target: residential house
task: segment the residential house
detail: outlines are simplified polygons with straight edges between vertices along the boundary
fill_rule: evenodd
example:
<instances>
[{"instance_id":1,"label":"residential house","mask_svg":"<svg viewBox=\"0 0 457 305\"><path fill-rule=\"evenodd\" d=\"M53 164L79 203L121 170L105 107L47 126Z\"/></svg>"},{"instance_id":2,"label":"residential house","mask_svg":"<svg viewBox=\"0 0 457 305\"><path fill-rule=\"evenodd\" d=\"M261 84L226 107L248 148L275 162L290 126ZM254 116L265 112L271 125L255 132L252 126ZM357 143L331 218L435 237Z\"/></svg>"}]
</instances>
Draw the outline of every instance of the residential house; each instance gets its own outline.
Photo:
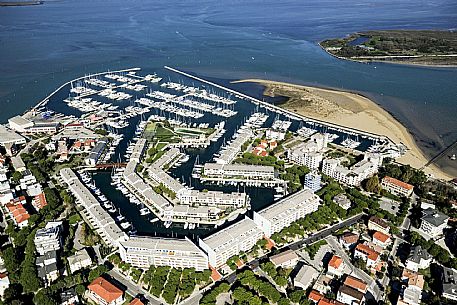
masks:
<instances>
[{"instance_id":1,"label":"residential house","mask_svg":"<svg viewBox=\"0 0 457 305\"><path fill-rule=\"evenodd\" d=\"M293 281L294 287L298 287L304 289L302 290L306 290L315 279L319 276L319 272L314 268L308 265L303 265L300 269L297 274L294 278Z\"/></svg>"},{"instance_id":2,"label":"residential house","mask_svg":"<svg viewBox=\"0 0 457 305\"><path fill-rule=\"evenodd\" d=\"M308 299L315 303L317 303L322 299L324 298L324 295L315 290L311 290L311 291L308 296Z\"/></svg>"},{"instance_id":3,"label":"residential house","mask_svg":"<svg viewBox=\"0 0 457 305\"><path fill-rule=\"evenodd\" d=\"M454 269L443 267L442 280L442 296L445 298L452 300L457 301L457 271Z\"/></svg>"},{"instance_id":4,"label":"residential house","mask_svg":"<svg viewBox=\"0 0 457 305\"><path fill-rule=\"evenodd\" d=\"M431 262L432 262L433 258L428 252L419 245L417 246L411 248L411 249L408 257L405 264L407 269L416 272L420 269L425 269L429 267Z\"/></svg>"},{"instance_id":5,"label":"residential house","mask_svg":"<svg viewBox=\"0 0 457 305\"><path fill-rule=\"evenodd\" d=\"M27 226L28 224L28 220L30 217L29 213L27 211L24 207L22 203L14 204L16 203L11 203L6 204L6 207L13 221L19 228L23 228Z\"/></svg>"},{"instance_id":6,"label":"residential house","mask_svg":"<svg viewBox=\"0 0 457 305\"><path fill-rule=\"evenodd\" d=\"M387 222L380 218L376 216L372 216L369 218L368 225L368 229L372 231L377 231L381 232L385 234L389 234L390 228Z\"/></svg>"},{"instance_id":7,"label":"residential house","mask_svg":"<svg viewBox=\"0 0 457 305\"><path fill-rule=\"evenodd\" d=\"M424 276L406 269L403 270L402 278L405 282L405 286L403 287L402 292L399 297L397 304L402 305L406 304L413 305L420 305L421 301L422 292L424 284Z\"/></svg>"},{"instance_id":8,"label":"residential house","mask_svg":"<svg viewBox=\"0 0 457 305\"><path fill-rule=\"evenodd\" d=\"M82 249L78 251L73 255L68 257L67 259L71 274L81 269L88 267L92 265L92 261L86 249Z\"/></svg>"},{"instance_id":9,"label":"residential house","mask_svg":"<svg viewBox=\"0 0 457 305\"><path fill-rule=\"evenodd\" d=\"M447 226L448 221L449 217L446 215L434 209L429 208L423 211L423 216L421 219L421 224L419 229L423 232L435 239L443 235L443 231Z\"/></svg>"},{"instance_id":10,"label":"residential house","mask_svg":"<svg viewBox=\"0 0 457 305\"><path fill-rule=\"evenodd\" d=\"M345 267L345 264L342 258L336 255L333 255L328 264L328 269L327 273L333 276L335 276L339 277L343 275Z\"/></svg>"},{"instance_id":11,"label":"residential house","mask_svg":"<svg viewBox=\"0 0 457 305\"><path fill-rule=\"evenodd\" d=\"M363 304L365 300L365 294L349 286L343 284L338 290L337 295L337 300L342 303L345 304L350 305L354 305Z\"/></svg>"},{"instance_id":12,"label":"residential house","mask_svg":"<svg viewBox=\"0 0 457 305\"><path fill-rule=\"evenodd\" d=\"M79 303L79 298L74 288L71 288L64 291L59 294L60 298L60 305L73 305Z\"/></svg>"},{"instance_id":13,"label":"residential house","mask_svg":"<svg viewBox=\"0 0 457 305\"><path fill-rule=\"evenodd\" d=\"M337 204L342 208L345 210L348 210L351 206L351 202L347 196L344 194L343 193L336 195L333 199L333 201Z\"/></svg>"},{"instance_id":14,"label":"residential house","mask_svg":"<svg viewBox=\"0 0 457 305\"><path fill-rule=\"evenodd\" d=\"M376 266L379 261L379 253L372 249L368 246L364 244L358 244L355 249L354 256L354 258L362 258L366 263L367 268L377 267Z\"/></svg>"},{"instance_id":15,"label":"residential house","mask_svg":"<svg viewBox=\"0 0 457 305\"><path fill-rule=\"evenodd\" d=\"M314 285L313 284L313 289L317 291L322 294L325 294L331 290L330 284L332 280L332 278L327 275L323 274L321 274L317 279Z\"/></svg>"},{"instance_id":16,"label":"residential house","mask_svg":"<svg viewBox=\"0 0 457 305\"><path fill-rule=\"evenodd\" d=\"M344 305L344 303L342 303L336 300L326 299L328 298L322 298L318 303L318 305Z\"/></svg>"},{"instance_id":17,"label":"residential house","mask_svg":"<svg viewBox=\"0 0 457 305\"><path fill-rule=\"evenodd\" d=\"M36 251L41 255L43 255L47 252L52 251L57 251L61 249L62 245L62 239L61 235L62 227L62 221L56 221L54 222L48 222L45 227L45 228L37 230L35 235L34 242L36 247Z\"/></svg>"},{"instance_id":18,"label":"residential house","mask_svg":"<svg viewBox=\"0 0 457 305\"><path fill-rule=\"evenodd\" d=\"M339 238L339 240L342 246L347 250L352 250L356 245L358 241L359 237L359 235L355 233L349 232L344 232Z\"/></svg>"},{"instance_id":19,"label":"residential house","mask_svg":"<svg viewBox=\"0 0 457 305\"><path fill-rule=\"evenodd\" d=\"M350 275L349 275L345 278L344 282L344 286L345 285L352 288L357 290L365 294L367 292L368 288L368 287L367 283L360 279Z\"/></svg>"},{"instance_id":20,"label":"residential house","mask_svg":"<svg viewBox=\"0 0 457 305\"><path fill-rule=\"evenodd\" d=\"M384 249L388 247L387 246L391 244L392 240L390 236L390 235L382 233L382 232L377 231L373 234L372 239L373 243L378 246Z\"/></svg>"},{"instance_id":21,"label":"residential house","mask_svg":"<svg viewBox=\"0 0 457 305\"><path fill-rule=\"evenodd\" d=\"M37 195L33 198L32 204L36 211L38 211L45 207L47 204L46 198L44 193L41 193Z\"/></svg>"},{"instance_id":22,"label":"residential house","mask_svg":"<svg viewBox=\"0 0 457 305\"><path fill-rule=\"evenodd\" d=\"M87 294L90 299L94 302L99 305L120 305L124 303L124 292L120 289L104 278L102 277L98 277L89 284Z\"/></svg>"},{"instance_id":23,"label":"residential house","mask_svg":"<svg viewBox=\"0 0 457 305\"><path fill-rule=\"evenodd\" d=\"M297 263L299 259L299 256L292 250L288 250L286 251L278 254L271 257L270 256L270 261L274 264L276 268L280 267L285 268L294 268Z\"/></svg>"},{"instance_id":24,"label":"residential house","mask_svg":"<svg viewBox=\"0 0 457 305\"><path fill-rule=\"evenodd\" d=\"M136 298L132 300L129 304L130 305L144 305L144 304L140 299Z\"/></svg>"},{"instance_id":25,"label":"residential house","mask_svg":"<svg viewBox=\"0 0 457 305\"><path fill-rule=\"evenodd\" d=\"M55 250L49 251L40 256L36 257L36 263L38 275L42 280L45 284L45 286L48 286L59 277L60 271L57 265L57 254Z\"/></svg>"}]
</instances>

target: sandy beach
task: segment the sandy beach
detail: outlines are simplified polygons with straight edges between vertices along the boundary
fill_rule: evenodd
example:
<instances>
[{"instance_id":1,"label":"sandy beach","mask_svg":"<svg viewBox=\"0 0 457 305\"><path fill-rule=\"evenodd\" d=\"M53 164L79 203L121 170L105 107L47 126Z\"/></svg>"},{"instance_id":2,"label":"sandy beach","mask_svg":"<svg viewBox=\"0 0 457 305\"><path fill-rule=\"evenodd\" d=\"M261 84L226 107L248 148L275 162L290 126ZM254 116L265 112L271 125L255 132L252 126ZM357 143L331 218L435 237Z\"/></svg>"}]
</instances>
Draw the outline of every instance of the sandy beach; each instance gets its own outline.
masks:
<instances>
[{"instance_id":1,"label":"sandy beach","mask_svg":"<svg viewBox=\"0 0 457 305\"><path fill-rule=\"evenodd\" d=\"M281 96L288 97L288 101L278 106L306 117L320 120L347 127L354 128L372 133L386 136L396 143L403 143L408 149L407 153L396 161L400 163L407 164L419 169L427 163L427 159L417 145L408 130L391 115L373 101L363 96L353 93L285 83L256 79L240 80L239 82L253 82L265 86L265 96ZM435 165L431 165L424 169L425 173L433 175L436 178L450 180L451 176L443 171Z\"/></svg>"}]
</instances>

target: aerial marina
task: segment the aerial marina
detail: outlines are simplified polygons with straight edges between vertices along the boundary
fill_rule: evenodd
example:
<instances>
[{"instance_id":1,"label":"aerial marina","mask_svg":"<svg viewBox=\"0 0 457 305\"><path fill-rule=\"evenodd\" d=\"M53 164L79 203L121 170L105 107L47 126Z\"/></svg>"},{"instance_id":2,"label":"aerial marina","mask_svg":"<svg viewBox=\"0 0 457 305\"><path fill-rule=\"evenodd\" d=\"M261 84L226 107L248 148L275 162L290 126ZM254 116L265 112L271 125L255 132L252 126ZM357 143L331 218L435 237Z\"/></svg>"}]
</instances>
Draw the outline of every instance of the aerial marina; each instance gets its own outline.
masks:
<instances>
[{"instance_id":1,"label":"aerial marina","mask_svg":"<svg viewBox=\"0 0 457 305\"><path fill-rule=\"evenodd\" d=\"M135 162L145 167L144 174L149 173L144 187L153 189L165 184L166 192L157 198L162 204L144 202L131 185L123 183L124 167L116 167L109 176L89 168L81 173L85 184L87 179L86 172L91 172L88 188L93 191L105 190L102 205L111 213L121 213L121 226L134 233L141 229L142 234L158 234L167 236L172 232L178 235L193 227L196 234L206 234L236 215L259 209L288 194L287 182L278 178L274 168L250 165L237 165L239 158L249 149L256 154L265 154L265 148L246 144L257 138L272 139L283 143L287 134L295 134L305 139L320 133L325 134L328 142L342 148L364 152L383 152L387 156L400 155L403 149L382 136L367 134L337 126L333 126L302 117L219 85L213 84L168 67L162 74L152 73L141 77L141 70L137 69L89 75L69 83L46 99L46 104L33 110L35 115L50 109L76 119L82 125L108 129L107 141L99 156L86 164L121 164L127 162ZM236 213L224 214L225 207L218 205L209 210L191 211L179 203L188 198L205 201L201 196L209 191L228 195L246 192L247 204L244 210L235 208ZM150 131L157 137L159 129L164 138L144 145L139 157L136 146L145 137L151 142ZM156 164L172 151L179 152L163 167ZM152 163L144 163L152 147L159 152ZM128 201L138 207L138 212L133 213L129 207ZM162 214L157 211L167 206ZM184 192L195 195L179 195ZM138 220L145 216L147 221Z\"/></svg>"}]
</instances>

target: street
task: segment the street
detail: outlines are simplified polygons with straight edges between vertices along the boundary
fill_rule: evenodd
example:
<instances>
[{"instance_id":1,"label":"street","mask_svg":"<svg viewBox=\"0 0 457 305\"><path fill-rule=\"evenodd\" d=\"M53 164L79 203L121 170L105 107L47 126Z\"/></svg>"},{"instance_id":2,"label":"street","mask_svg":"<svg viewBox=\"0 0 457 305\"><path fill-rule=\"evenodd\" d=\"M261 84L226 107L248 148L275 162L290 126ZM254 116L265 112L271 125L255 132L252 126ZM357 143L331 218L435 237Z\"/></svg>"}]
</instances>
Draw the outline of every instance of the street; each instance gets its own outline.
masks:
<instances>
[{"instance_id":1,"label":"street","mask_svg":"<svg viewBox=\"0 0 457 305\"><path fill-rule=\"evenodd\" d=\"M287 249L298 250L304 246L312 243L318 240L320 240L330 235L334 232L344 227L352 225L358 222L364 215L362 212L349 218L343 221L333 225L331 227L323 229L317 232L302 240L292 243L281 248L280 251L286 250Z\"/></svg>"},{"instance_id":2,"label":"street","mask_svg":"<svg viewBox=\"0 0 457 305\"><path fill-rule=\"evenodd\" d=\"M109 275L115 279L120 283L126 287L126 291L131 295L133 296L142 295L149 301L148 305L159 305L164 304L159 300L154 297L148 292L143 289L137 284L133 282L132 281L121 274L115 269L113 269L108 272Z\"/></svg>"},{"instance_id":3,"label":"street","mask_svg":"<svg viewBox=\"0 0 457 305\"><path fill-rule=\"evenodd\" d=\"M363 271L353 266L351 259L344 250L334 236L329 236L325 239L329 245L336 251L337 255L341 257L346 265L349 266L353 274L357 277L361 279L369 285L369 289L373 296L376 300L380 300L383 298L383 294L373 278L367 274Z\"/></svg>"}]
</instances>

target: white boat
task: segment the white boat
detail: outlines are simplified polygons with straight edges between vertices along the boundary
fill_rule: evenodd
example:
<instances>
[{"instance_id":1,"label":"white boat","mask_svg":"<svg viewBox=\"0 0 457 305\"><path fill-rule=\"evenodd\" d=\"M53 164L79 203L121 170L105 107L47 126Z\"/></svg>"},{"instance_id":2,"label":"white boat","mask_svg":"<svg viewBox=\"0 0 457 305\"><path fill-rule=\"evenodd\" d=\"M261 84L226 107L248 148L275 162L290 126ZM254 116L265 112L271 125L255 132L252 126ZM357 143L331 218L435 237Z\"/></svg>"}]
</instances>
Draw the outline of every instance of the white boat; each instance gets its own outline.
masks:
<instances>
[{"instance_id":1,"label":"white boat","mask_svg":"<svg viewBox=\"0 0 457 305\"><path fill-rule=\"evenodd\" d=\"M145 208L140 209L140 215L146 215L150 214L150 210L149 209L145 207Z\"/></svg>"},{"instance_id":2,"label":"white boat","mask_svg":"<svg viewBox=\"0 0 457 305\"><path fill-rule=\"evenodd\" d=\"M132 225L128 222L123 222L119 225L124 229L126 229L130 227Z\"/></svg>"},{"instance_id":3,"label":"white boat","mask_svg":"<svg viewBox=\"0 0 457 305\"><path fill-rule=\"evenodd\" d=\"M172 222L173 221L166 221L164 224L165 228L169 228L171 226Z\"/></svg>"}]
</instances>

